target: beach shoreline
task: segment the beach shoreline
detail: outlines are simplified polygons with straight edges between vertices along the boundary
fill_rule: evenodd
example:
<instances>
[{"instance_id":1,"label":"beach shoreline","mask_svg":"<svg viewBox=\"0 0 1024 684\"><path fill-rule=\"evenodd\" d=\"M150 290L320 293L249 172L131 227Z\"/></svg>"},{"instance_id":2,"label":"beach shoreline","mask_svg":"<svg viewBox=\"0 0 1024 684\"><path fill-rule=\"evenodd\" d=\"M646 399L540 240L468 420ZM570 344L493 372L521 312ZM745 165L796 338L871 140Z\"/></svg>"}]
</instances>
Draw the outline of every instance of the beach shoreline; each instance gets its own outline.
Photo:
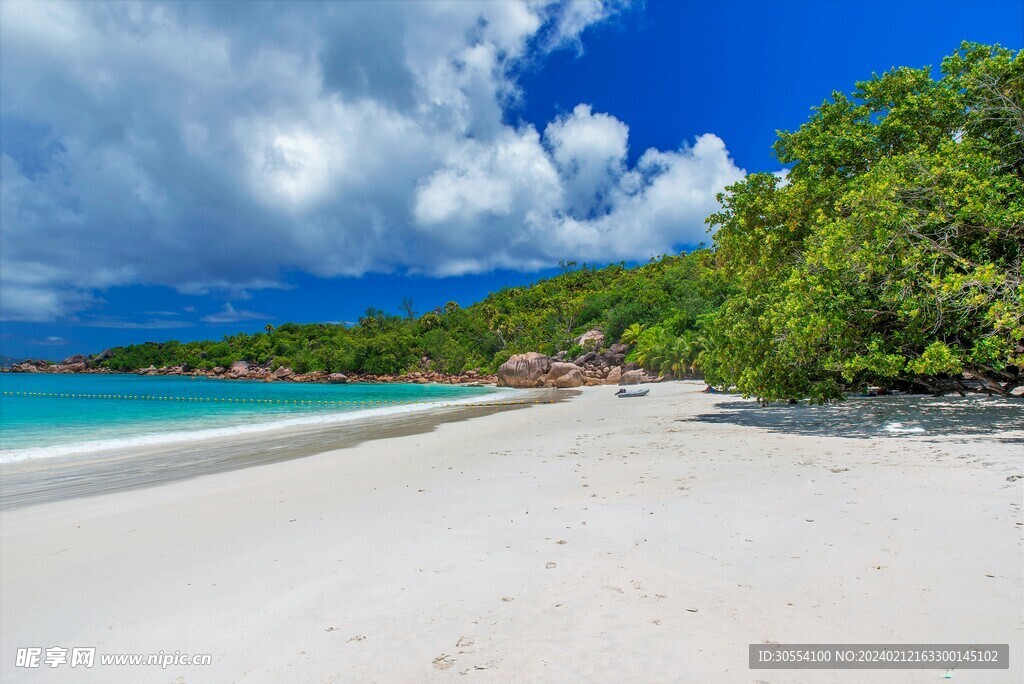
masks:
<instances>
[{"instance_id":1,"label":"beach shoreline","mask_svg":"<svg viewBox=\"0 0 1024 684\"><path fill-rule=\"evenodd\" d=\"M1017 682L1024 672L1024 531L1021 520L1024 429L1001 406L876 399L834 407L755 407L737 397L702 394L699 382L656 384L646 399L616 399L610 387L585 388L570 401L437 424L432 430L384 437L313 455L161 484L0 510L0 624L1 680L50 682L222 681L481 681L864 682L861 671L749 670L746 651L750 643L1010 643L1010 670L957 671L956 682ZM15 669L14 652L30 646L95 646L98 653L210 653L212 665ZM870 681L932 682L944 673L925 669L871 673Z\"/></svg>"},{"instance_id":2,"label":"beach shoreline","mask_svg":"<svg viewBox=\"0 0 1024 684\"><path fill-rule=\"evenodd\" d=\"M369 416L406 413L461 404L512 400L518 391L510 388L455 386L432 383L269 384L248 380L224 384L205 378L62 375L22 376L1 383L0 420L5 427L0 439L0 464L116 450L137 450L189 441L207 441L282 428L347 422Z\"/></svg>"},{"instance_id":3,"label":"beach shoreline","mask_svg":"<svg viewBox=\"0 0 1024 684\"><path fill-rule=\"evenodd\" d=\"M0 510L82 496L87 496L161 484L211 474L304 457L350 447L368 441L432 431L441 423L523 408L534 403L551 403L568 399L575 393L542 389L520 390L505 388L488 395L427 401L411 404L290 418L280 417L273 421L231 428L156 434L154 443L135 443L131 440L111 440L116 446L95 445L69 446L71 453L0 461Z\"/></svg>"}]
</instances>

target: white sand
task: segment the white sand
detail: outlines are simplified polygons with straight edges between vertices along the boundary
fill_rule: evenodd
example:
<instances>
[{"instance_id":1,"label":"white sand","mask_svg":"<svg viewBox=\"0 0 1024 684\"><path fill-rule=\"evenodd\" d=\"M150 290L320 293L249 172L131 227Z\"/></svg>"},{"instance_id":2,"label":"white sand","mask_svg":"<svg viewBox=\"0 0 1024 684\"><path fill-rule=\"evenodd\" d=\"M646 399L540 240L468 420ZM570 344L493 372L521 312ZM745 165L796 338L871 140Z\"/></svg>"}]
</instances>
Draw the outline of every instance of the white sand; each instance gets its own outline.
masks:
<instances>
[{"instance_id":1,"label":"white sand","mask_svg":"<svg viewBox=\"0 0 1024 684\"><path fill-rule=\"evenodd\" d=\"M347 450L137 490L16 509L0 514L0 675L4 682L939 682L942 671L812 671L747 669L749 642L889 643L1009 642L1013 661L1010 671L957 671L955 682L1019 682L1024 680L1024 527L1020 526L1023 482L1005 479L1024 470L1024 433L876 436L871 416L854 415L867 437L834 437L806 407L778 407L760 415L734 407L736 398L699 394L700 384L656 384L647 399L616 400L612 388L590 388L574 400L442 425L436 432L369 442ZM97 653L210 652L212 666L17 669L14 651L21 646L97 646ZM729 415L755 424L766 415L796 417L800 435L737 424ZM707 413L711 422L686 420Z\"/></svg>"}]
</instances>

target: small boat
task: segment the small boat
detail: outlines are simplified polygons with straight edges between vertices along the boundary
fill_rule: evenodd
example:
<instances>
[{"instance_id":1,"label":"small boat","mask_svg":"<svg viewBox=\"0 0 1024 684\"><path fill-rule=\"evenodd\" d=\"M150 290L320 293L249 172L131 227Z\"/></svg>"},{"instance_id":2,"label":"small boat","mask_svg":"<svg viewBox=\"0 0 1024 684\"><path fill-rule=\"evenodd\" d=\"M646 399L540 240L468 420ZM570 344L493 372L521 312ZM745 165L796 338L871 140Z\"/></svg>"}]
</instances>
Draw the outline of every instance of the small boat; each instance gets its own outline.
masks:
<instances>
[{"instance_id":1,"label":"small boat","mask_svg":"<svg viewBox=\"0 0 1024 684\"><path fill-rule=\"evenodd\" d=\"M641 388L628 390L622 387L615 395L621 398L641 397L646 396L649 392L649 388Z\"/></svg>"}]
</instances>

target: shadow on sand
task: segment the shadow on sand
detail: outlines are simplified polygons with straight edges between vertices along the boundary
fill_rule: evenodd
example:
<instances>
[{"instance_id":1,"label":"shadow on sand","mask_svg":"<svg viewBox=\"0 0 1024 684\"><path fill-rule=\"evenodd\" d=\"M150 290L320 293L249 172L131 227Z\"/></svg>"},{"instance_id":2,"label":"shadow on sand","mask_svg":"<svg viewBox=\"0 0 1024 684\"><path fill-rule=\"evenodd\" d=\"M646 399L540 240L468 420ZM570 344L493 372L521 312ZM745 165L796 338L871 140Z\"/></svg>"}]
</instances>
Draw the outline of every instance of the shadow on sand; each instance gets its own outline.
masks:
<instances>
[{"instance_id":1,"label":"shadow on sand","mask_svg":"<svg viewBox=\"0 0 1024 684\"><path fill-rule=\"evenodd\" d=\"M862 438L889 437L935 437L967 439L985 437L1007 443L1024 443L1024 400L976 396L964 397L912 396L858 397L824 406L774 404L763 408L755 401L734 398L717 403L718 412L702 414L681 421L740 425L793 434Z\"/></svg>"}]
</instances>

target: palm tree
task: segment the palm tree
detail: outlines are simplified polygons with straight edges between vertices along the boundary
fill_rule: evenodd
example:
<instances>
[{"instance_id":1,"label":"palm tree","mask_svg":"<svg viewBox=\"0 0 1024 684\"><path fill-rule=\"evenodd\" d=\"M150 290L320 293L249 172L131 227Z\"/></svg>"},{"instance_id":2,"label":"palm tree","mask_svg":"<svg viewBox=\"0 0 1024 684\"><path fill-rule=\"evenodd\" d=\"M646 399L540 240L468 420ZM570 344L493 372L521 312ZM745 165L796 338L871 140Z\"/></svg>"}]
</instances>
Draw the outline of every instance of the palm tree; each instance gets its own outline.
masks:
<instances>
[{"instance_id":1,"label":"palm tree","mask_svg":"<svg viewBox=\"0 0 1024 684\"><path fill-rule=\"evenodd\" d=\"M697 362L700 354L703 350L704 346L704 340L692 330L686 330L680 337L678 341L681 359L685 366L685 371L687 375L692 375L697 368Z\"/></svg>"},{"instance_id":2,"label":"palm tree","mask_svg":"<svg viewBox=\"0 0 1024 684\"><path fill-rule=\"evenodd\" d=\"M627 327L623 332L621 336L621 341L623 344L632 345L637 342L642 332L646 329L646 325L639 323L634 323Z\"/></svg>"},{"instance_id":3,"label":"palm tree","mask_svg":"<svg viewBox=\"0 0 1024 684\"><path fill-rule=\"evenodd\" d=\"M668 332L660 328L656 327L647 330L642 340L637 339L637 362L643 367L660 373L662 368L666 363L668 355L668 350L673 338Z\"/></svg>"},{"instance_id":4,"label":"palm tree","mask_svg":"<svg viewBox=\"0 0 1024 684\"><path fill-rule=\"evenodd\" d=\"M703 341L693 330L688 330L678 337L665 330L658 330L651 340L644 340L643 348L638 351L637 362L643 367L666 376L677 378L692 374L696 367L697 360L703 346Z\"/></svg>"}]
</instances>

